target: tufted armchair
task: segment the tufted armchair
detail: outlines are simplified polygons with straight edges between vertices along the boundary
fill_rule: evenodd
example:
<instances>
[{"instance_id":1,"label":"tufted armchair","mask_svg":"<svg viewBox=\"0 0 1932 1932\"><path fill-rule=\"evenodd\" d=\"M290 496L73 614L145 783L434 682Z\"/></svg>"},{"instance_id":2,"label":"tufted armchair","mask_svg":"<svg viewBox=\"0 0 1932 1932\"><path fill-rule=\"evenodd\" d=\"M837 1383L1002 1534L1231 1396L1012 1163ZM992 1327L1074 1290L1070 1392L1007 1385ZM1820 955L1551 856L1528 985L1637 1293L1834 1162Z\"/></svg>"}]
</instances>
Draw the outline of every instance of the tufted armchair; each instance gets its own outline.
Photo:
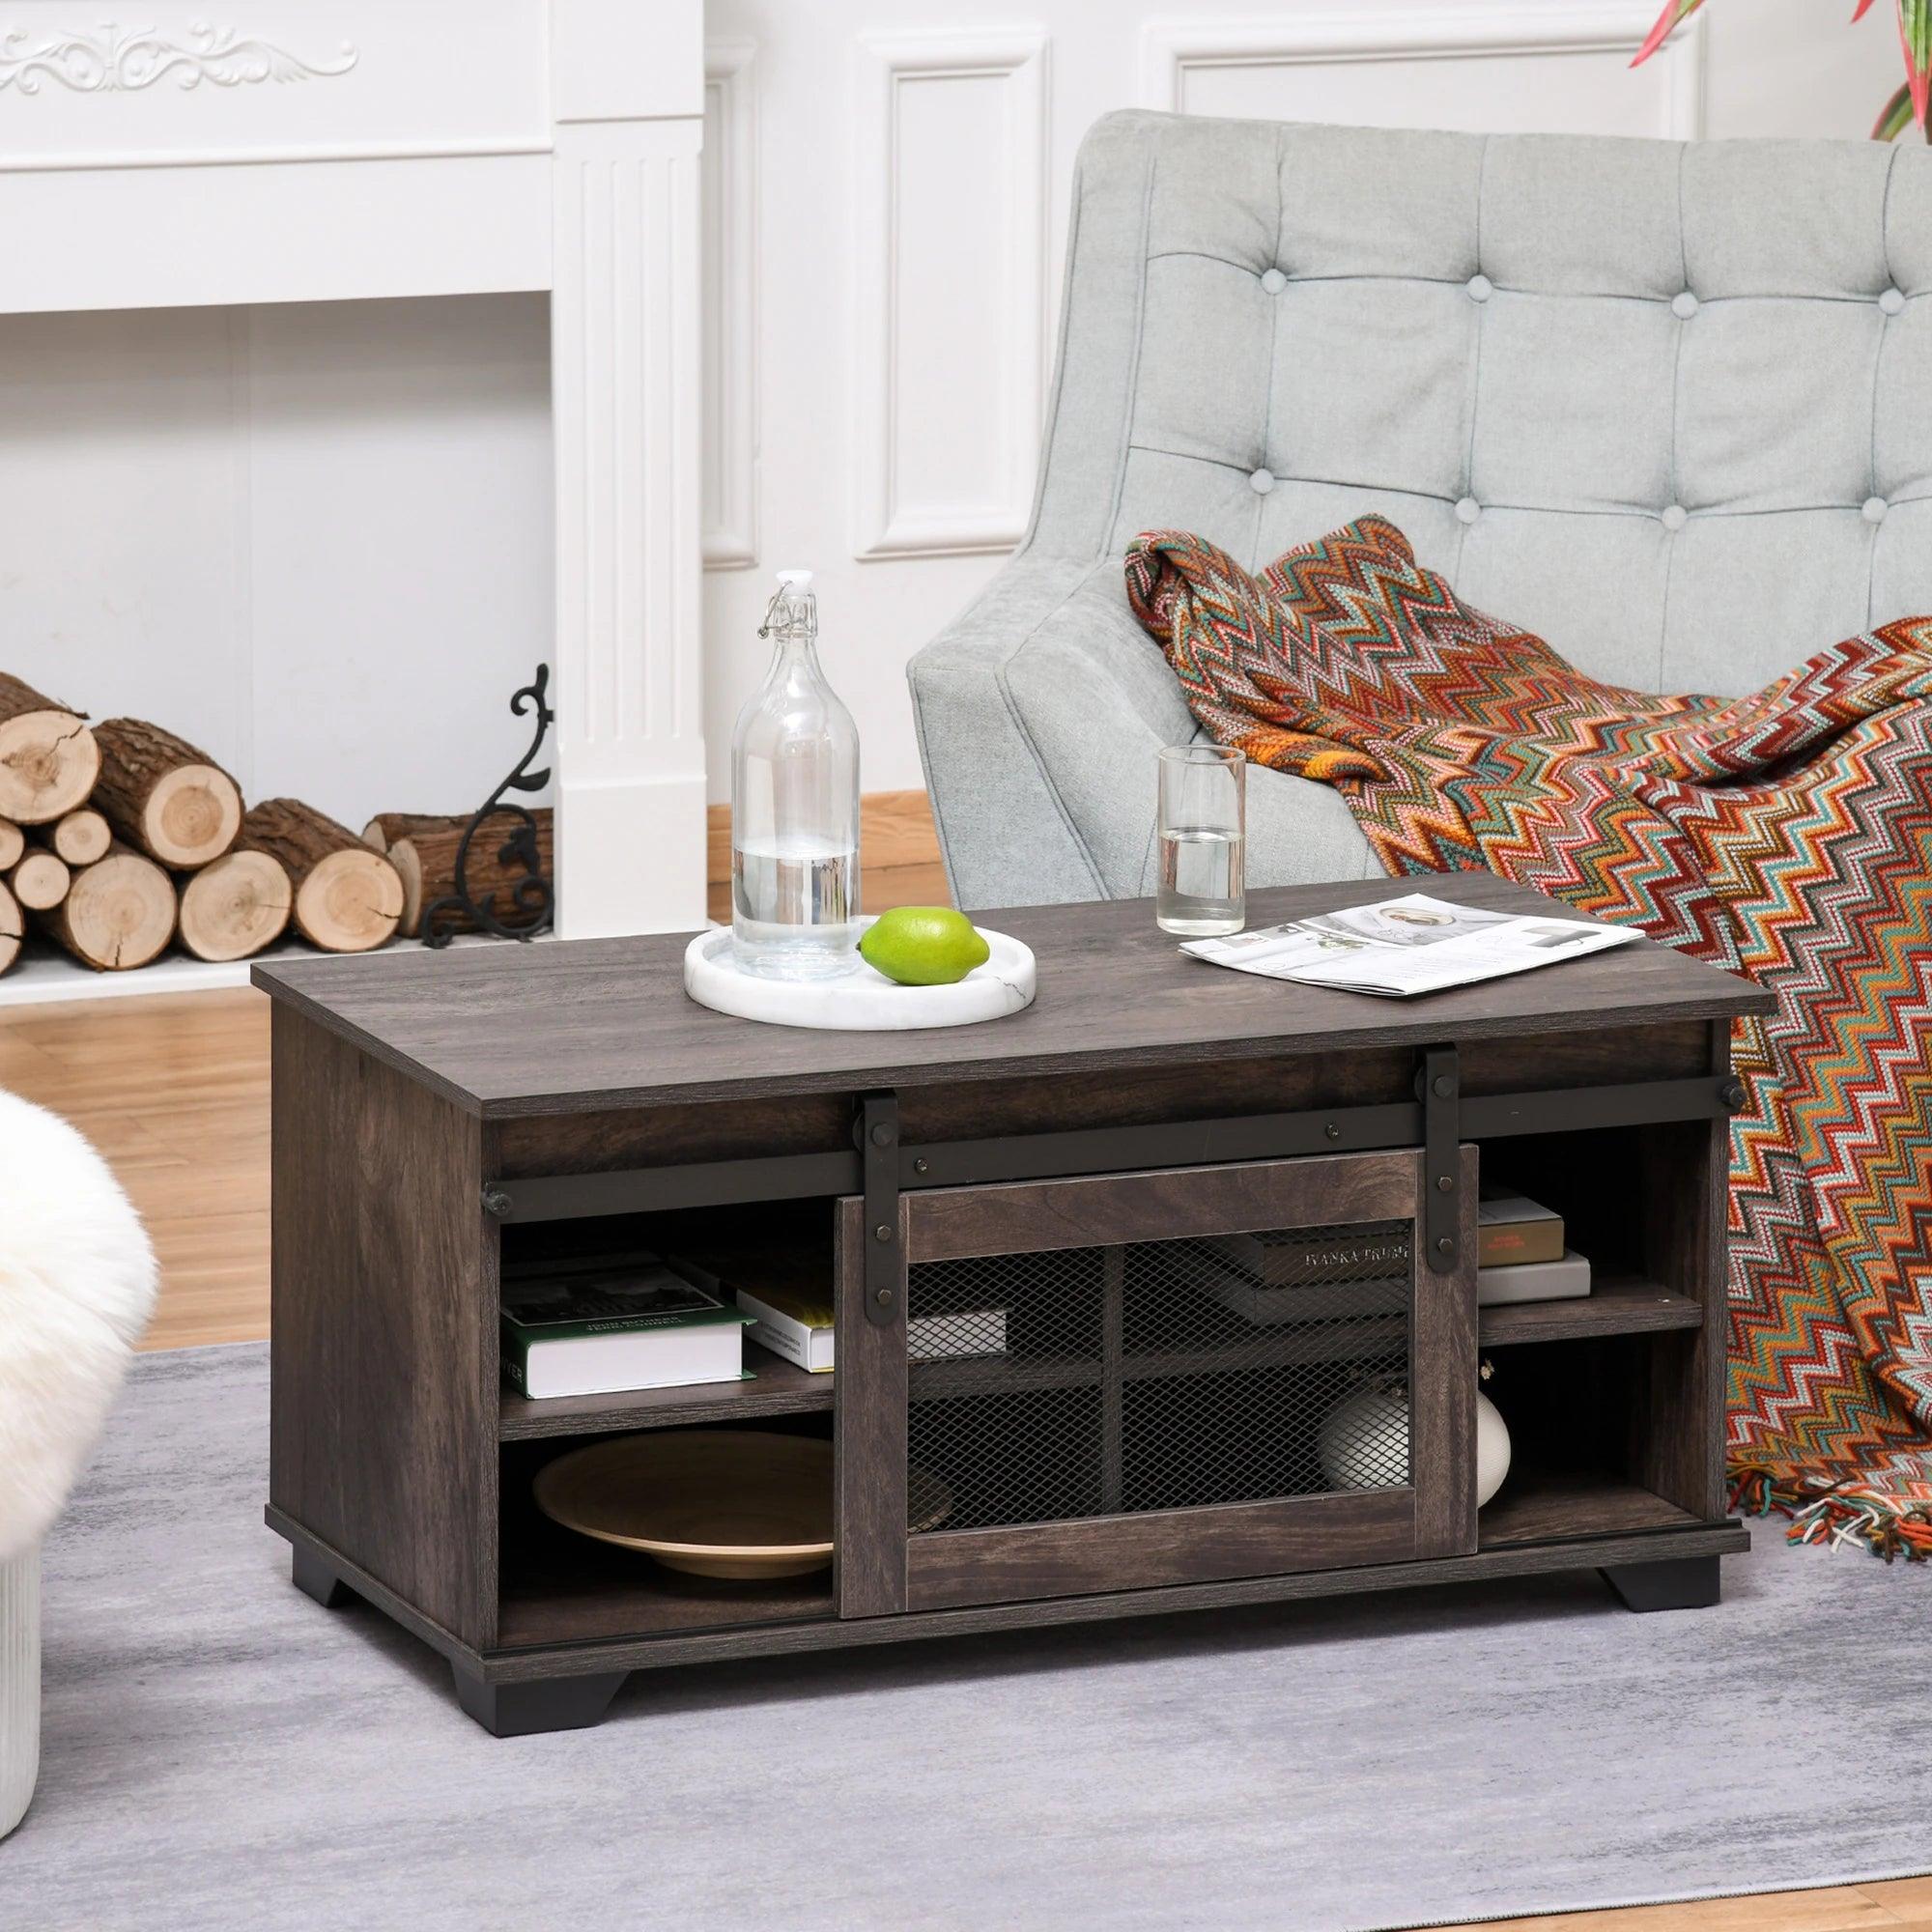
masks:
<instances>
[{"instance_id":1,"label":"tufted armchair","mask_svg":"<svg viewBox=\"0 0 1932 1932\"><path fill-rule=\"evenodd\" d=\"M1590 673L1642 689L1737 694L1870 624L1932 610L1932 149L1790 140L1690 144L1563 136L1492 136L1197 120L1135 111L1107 116L1086 137L1077 171L1058 368L1032 526L1021 548L971 609L914 659L910 674L928 782L954 894L963 907L1145 895L1154 888L1154 750L1197 735L1176 682L1125 605L1121 555L1151 526L1195 529L1252 566L1373 508L1386 514L1470 603L1538 632ZM1298 778L1250 773L1248 875L1251 886L1363 875L1377 868L1338 794Z\"/></svg>"}]
</instances>

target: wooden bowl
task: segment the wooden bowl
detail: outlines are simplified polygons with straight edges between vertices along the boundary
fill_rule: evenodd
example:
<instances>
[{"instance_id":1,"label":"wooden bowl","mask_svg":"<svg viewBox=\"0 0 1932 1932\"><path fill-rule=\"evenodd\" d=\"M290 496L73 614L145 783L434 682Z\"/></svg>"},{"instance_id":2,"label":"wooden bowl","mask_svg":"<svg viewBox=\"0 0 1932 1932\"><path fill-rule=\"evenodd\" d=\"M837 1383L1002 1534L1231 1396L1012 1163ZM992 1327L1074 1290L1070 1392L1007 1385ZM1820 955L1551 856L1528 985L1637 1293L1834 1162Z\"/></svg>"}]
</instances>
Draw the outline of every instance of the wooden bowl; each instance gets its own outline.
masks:
<instances>
[{"instance_id":1,"label":"wooden bowl","mask_svg":"<svg viewBox=\"0 0 1932 1932\"><path fill-rule=\"evenodd\" d=\"M543 1467L533 1483L536 1503L553 1520L598 1541L645 1552L668 1569L715 1578L754 1579L800 1576L830 1565L833 1554L833 1447L819 1438L736 1430L672 1430L610 1438L567 1454Z\"/></svg>"},{"instance_id":2,"label":"wooden bowl","mask_svg":"<svg viewBox=\"0 0 1932 1932\"><path fill-rule=\"evenodd\" d=\"M739 1430L660 1431L615 1437L568 1453L543 1467L532 1486L537 1504L553 1520L595 1540L645 1552L669 1569L716 1578L746 1580L800 1576L827 1566L833 1557L833 1448L823 1439ZM952 1513L953 1496L944 1482L916 1465L909 1470L910 1530L934 1529Z\"/></svg>"}]
</instances>

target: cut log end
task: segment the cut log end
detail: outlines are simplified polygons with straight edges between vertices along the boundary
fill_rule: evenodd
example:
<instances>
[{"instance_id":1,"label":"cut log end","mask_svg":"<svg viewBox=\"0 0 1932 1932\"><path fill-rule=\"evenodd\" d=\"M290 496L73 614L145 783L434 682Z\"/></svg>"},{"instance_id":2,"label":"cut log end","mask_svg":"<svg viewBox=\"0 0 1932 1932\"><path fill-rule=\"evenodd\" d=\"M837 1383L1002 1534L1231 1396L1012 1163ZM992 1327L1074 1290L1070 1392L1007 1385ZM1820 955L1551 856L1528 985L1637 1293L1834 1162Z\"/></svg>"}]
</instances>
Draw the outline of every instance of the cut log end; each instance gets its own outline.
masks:
<instances>
[{"instance_id":1,"label":"cut log end","mask_svg":"<svg viewBox=\"0 0 1932 1932\"><path fill-rule=\"evenodd\" d=\"M108 719L95 728L101 765L92 800L123 839L171 868L187 868L208 865L230 848L242 822L242 798L235 781L204 753L163 727L140 719Z\"/></svg>"},{"instance_id":2,"label":"cut log end","mask_svg":"<svg viewBox=\"0 0 1932 1932\"><path fill-rule=\"evenodd\" d=\"M45 823L85 803L99 777L100 758L93 734L81 717L60 709L23 710L0 721L0 815L19 825Z\"/></svg>"},{"instance_id":3,"label":"cut log end","mask_svg":"<svg viewBox=\"0 0 1932 1932\"><path fill-rule=\"evenodd\" d=\"M46 931L84 963L103 971L128 970L148 964L165 949L174 932L178 902L173 885L164 869L141 855L119 846L101 860L76 873L63 902L42 918Z\"/></svg>"},{"instance_id":4,"label":"cut log end","mask_svg":"<svg viewBox=\"0 0 1932 1932\"><path fill-rule=\"evenodd\" d=\"M0 973L4 973L17 958L22 944L23 921L21 910L4 883L0 883Z\"/></svg>"},{"instance_id":5,"label":"cut log end","mask_svg":"<svg viewBox=\"0 0 1932 1932\"><path fill-rule=\"evenodd\" d=\"M419 937L423 895L423 871L415 840L406 838L388 847L387 856L401 882L403 895L400 928L408 937Z\"/></svg>"},{"instance_id":6,"label":"cut log end","mask_svg":"<svg viewBox=\"0 0 1932 1932\"><path fill-rule=\"evenodd\" d=\"M298 800L280 798L261 801L246 813L237 849L265 851L284 865L294 889L294 920L303 938L324 951L357 953L381 946L394 935L402 908L402 887L393 866L340 824Z\"/></svg>"},{"instance_id":7,"label":"cut log end","mask_svg":"<svg viewBox=\"0 0 1932 1932\"><path fill-rule=\"evenodd\" d=\"M53 851L71 867L91 864L105 856L112 842L112 832L107 820L100 812L91 808L83 808L68 813L51 826L49 836Z\"/></svg>"},{"instance_id":8,"label":"cut log end","mask_svg":"<svg viewBox=\"0 0 1932 1932\"><path fill-rule=\"evenodd\" d=\"M256 851L230 852L196 873L182 890L179 929L184 947L197 958L212 961L232 961L250 957L271 944L284 931L292 912L293 895L287 869L270 854Z\"/></svg>"},{"instance_id":9,"label":"cut log end","mask_svg":"<svg viewBox=\"0 0 1932 1932\"><path fill-rule=\"evenodd\" d=\"M0 819L0 872L10 870L19 860L25 848L25 836L19 827L8 820Z\"/></svg>"},{"instance_id":10,"label":"cut log end","mask_svg":"<svg viewBox=\"0 0 1932 1932\"><path fill-rule=\"evenodd\" d=\"M59 904L69 893L71 874L66 863L52 852L37 848L26 853L13 868L8 883L20 905L31 910L45 911Z\"/></svg>"},{"instance_id":11,"label":"cut log end","mask_svg":"<svg viewBox=\"0 0 1932 1932\"><path fill-rule=\"evenodd\" d=\"M386 859L367 847L348 846L329 853L311 867L295 895L294 916L302 935L324 951L359 953L382 946L394 936L403 912L403 891L396 869Z\"/></svg>"},{"instance_id":12,"label":"cut log end","mask_svg":"<svg viewBox=\"0 0 1932 1932\"><path fill-rule=\"evenodd\" d=\"M235 839L242 819L242 800L235 782L216 766L189 763L167 772L156 781L144 805L141 820L147 847L154 857L170 867L186 867L207 865L226 852Z\"/></svg>"}]
</instances>

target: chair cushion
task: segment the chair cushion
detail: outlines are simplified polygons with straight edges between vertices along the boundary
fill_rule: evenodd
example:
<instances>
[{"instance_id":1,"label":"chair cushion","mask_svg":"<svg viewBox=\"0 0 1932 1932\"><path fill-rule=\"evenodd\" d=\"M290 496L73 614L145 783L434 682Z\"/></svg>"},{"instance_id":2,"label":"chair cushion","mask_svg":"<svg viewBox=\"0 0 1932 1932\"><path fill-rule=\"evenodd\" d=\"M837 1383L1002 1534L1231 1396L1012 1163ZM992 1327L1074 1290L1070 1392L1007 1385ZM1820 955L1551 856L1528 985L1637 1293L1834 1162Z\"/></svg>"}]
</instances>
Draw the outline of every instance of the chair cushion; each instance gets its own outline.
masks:
<instances>
[{"instance_id":1,"label":"chair cushion","mask_svg":"<svg viewBox=\"0 0 1932 1932\"><path fill-rule=\"evenodd\" d=\"M1139 114L1114 118L1092 145L1107 175L1082 193L1101 205L1110 301L1131 304L1134 329L1125 424L1092 485L1113 507L1098 545L1117 555L1146 526L1199 530L1247 568L1371 511L1389 516L1463 596L1537 629L1588 672L1640 688L1745 691L1833 638L1932 607L1932 154L1901 145L1774 141L1685 144L1202 121ZM1120 318L1080 311L1077 271L1064 354L1069 362ZM1061 475L1043 495L1039 540L1051 544L1074 478ZM1081 457L1080 426L1057 420L1050 468ZM1118 392L1082 391L1060 407L1119 411ZM1143 194L1129 197L1120 178L1136 156Z\"/></svg>"}]
</instances>

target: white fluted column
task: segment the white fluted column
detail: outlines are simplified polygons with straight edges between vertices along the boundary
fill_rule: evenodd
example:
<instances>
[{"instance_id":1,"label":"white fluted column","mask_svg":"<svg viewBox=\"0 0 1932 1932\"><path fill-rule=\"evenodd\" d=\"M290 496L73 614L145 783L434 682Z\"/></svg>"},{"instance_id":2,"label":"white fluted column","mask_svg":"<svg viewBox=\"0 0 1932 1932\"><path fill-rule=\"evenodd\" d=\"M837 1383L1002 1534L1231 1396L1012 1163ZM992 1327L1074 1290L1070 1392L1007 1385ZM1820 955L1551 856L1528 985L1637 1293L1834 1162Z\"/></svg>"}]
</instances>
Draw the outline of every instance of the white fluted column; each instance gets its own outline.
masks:
<instances>
[{"instance_id":1,"label":"white fluted column","mask_svg":"<svg viewBox=\"0 0 1932 1932\"><path fill-rule=\"evenodd\" d=\"M704 921L705 791L700 649L699 177L704 77L701 0L556 0L554 15L554 213L553 343L557 581L556 685L559 931L566 937L690 928Z\"/></svg>"},{"instance_id":2,"label":"white fluted column","mask_svg":"<svg viewBox=\"0 0 1932 1932\"><path fill-rule=\"evenodd\" d=\"M40 1554L38 1548L0 1565L0 1838L14 1830L27 1810L37 1784L40 1753L41 1692Z\"/></svg>"}]
</instances>

